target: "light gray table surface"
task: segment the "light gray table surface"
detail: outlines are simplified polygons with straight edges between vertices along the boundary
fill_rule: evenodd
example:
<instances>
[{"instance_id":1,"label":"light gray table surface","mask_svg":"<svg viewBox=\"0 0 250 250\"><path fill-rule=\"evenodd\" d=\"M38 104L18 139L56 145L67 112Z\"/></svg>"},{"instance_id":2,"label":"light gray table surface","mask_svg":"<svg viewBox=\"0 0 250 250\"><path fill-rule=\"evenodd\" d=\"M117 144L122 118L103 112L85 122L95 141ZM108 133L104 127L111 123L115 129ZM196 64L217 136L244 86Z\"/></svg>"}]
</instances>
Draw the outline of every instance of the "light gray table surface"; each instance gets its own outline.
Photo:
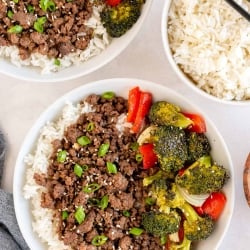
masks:
<instances>
[{"instance_id":1,"label":"light gray table surface","mask_svg":"<svg viewBox=\"0 0 250 250\"><path fill-rule=\"evenodd\" d=\"M174 72L167 61L163 48L161 37L161 17L164 0L153 1L152 7L141 30L129 46L115 59L100 69L86 76L73 80L57 83L35 83L17 80L0 74L0 127L3 131L6 137L8 144L8 149L3 184L3 188L8 191L12 192L13 177L15 162L18 152L25 135L42 112L60 96L78 86L97 80L120 77L145 79L151 81L164 85L178 92L199 106L216 125L223 137L228 147L232 157L235 173L235 192L236 196L234 214L229 229L219 249L220 250L246 250L250 249L250 209L247 204L244 196L242 180L243 167L247 156L250 151L250 104L247 106L236 106L221 104L200 96L187 86L183 84Z\"/></svg>"}]
</instances>

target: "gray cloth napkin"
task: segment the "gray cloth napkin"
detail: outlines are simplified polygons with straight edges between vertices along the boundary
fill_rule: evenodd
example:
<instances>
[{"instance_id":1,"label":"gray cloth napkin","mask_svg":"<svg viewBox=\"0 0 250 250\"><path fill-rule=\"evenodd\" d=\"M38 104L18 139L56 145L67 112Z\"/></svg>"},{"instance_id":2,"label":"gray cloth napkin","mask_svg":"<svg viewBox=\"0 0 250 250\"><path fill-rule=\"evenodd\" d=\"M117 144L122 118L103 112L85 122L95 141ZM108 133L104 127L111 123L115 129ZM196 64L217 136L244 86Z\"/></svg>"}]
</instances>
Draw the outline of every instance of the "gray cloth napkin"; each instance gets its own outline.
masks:
<instances>
[{"instance_id":1,"label":"gray cloth napkin","mask_svg":"<svg viewBox=\"0 0 250 250\"><path fill-rule=\"evenodd\" d=\"M13 195L9 193L6 192L0 188L0 246L0 250L28 250L29 248L26 243L22 236L17 223L15 215L13 200ZM3 173L5 153L5 149L6 147L4 138L2 133L0 130L0 186L1 188L1 182Z\"/></svg>"}]
</instances>

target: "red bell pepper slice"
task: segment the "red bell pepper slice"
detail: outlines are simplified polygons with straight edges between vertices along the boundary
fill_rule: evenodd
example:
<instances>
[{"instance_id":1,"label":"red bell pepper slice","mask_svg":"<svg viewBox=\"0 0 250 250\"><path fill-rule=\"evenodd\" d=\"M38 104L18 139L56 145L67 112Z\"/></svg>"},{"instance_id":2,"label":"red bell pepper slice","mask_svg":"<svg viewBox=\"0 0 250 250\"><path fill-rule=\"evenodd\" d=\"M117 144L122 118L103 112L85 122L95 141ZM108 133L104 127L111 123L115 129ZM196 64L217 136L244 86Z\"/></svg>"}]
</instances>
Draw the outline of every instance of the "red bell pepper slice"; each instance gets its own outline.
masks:
<instances>
[{"instance_id":1,"label":"red bell pepper slice","mask_svg":"<svg viewBox=\"0 0 250 250\"><path fill-rule=\"evenodd\" d=\"M129 90L128 99L128 108L127 121L130 122L134 122L135 120L136 115L138 110L140 100L140 96L141 92L138 86L137 86Z\"/></svg>"},{"instance_id":2,"label":"red bell pepper slice","mask_svg":"<svg viewBox=\"0 0 250 250\"><path fill-rule=\"evenodd\" d=\"M152 94L148 92L141 92L140 97L139 105L138 110L136 114L135 120L131 129L131 130L133 133L137 133L140 132L141 129L145 119L146 115L147 115L152 104Z\"/></svg>"},{"instance_id":3,"label":"red bell pepper slice","mask_svg":"<svg viewBox=\"0 0 250 250\"><path fill-rule=\"evenodd\" d=\"M218 220L226 204L227 199L226 198L225 194L222 192L213 192L205 201L202 205L201 207L195 207L196 212L200 215L206 215L210 216L213 220Z\"/></svg>"},{"instance_id":4,"label":"red bell pepper slice","mask_svg":"<svg viewBox=\"0 0 250 250\"><path fill-rule=\"evenodd\" d=\"M106 4L113 7L114 6L118 5L121 1L122 0L106 0Z\"/></svg>"},{"instance_id":5,"label":"red bell pepper slice","mask_svg":"<svg viewBox=\"0 0 250 250\"><path fill-rule=\"evenodd\" d=\"M141 154L142 155L143 169L148 169L156 165L156 164L158 160L157 156L154 151L154 147L152 143L147 143L145 144L144 144L139 147L139 151Z\"/></svg>"},{"instance_id":6,"label":"red bell pepper slice","mask_svg":"<svg viewBox=\"0 0 250 250\"><path fill-rule=\"evenodd\" d=\"M226 204L227 199L226 198L225 194L222 192L214 192L206 199L207 200L203 203L202 208L203 213L209 215L212 219L217 220L220 216Z\"/></svg>"},{"instance_id":7,"label":"red bell pepper slice","mask_svg":"<svg viewBox=\"0 0 250 250\"><path fill-rule=\"evenodd\" d=\"M188 130L193 132L200 133L205 133L206 131L206 124L204 119L201 115L197 114L189 113L183 113L186 117L190 118L193 122L193 123L189 128L188 126Z\"/></svg>"}]
</instances>

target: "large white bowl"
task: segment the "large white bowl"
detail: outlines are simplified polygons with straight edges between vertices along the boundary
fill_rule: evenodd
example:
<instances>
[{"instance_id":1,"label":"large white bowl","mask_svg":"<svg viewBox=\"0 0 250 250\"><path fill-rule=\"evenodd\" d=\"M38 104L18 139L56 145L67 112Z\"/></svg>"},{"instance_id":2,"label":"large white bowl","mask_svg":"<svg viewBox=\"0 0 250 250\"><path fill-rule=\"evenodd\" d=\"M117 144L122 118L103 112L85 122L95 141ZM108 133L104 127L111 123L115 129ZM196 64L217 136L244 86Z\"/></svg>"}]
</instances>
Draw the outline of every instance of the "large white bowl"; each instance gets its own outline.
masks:
<instances>
[{"instance_id":1,"label":"large white bowl","mask_svg":"<svg viewBox=\"0 0 250 250\"><path fill-rule=\"evenodd\" d=\"M39 68L28 66L17 67L9 61L3 58L0 58L0 73L2 73L12 77L24 80L36 82L57 82L72 79L86 75L100 68L108 63L116 57L127 47L137 34L141 28L147 15L149 12L152 2L152 0L147 0L143 6L141 15L137 21L133 26L128 32L122 36L118 38L113 38L111 42L107 48L99 54L82 63L78 65L73 65L67 68L58 71L58 72L47 74L41 74Z\"/></svg>"},{"instance_id":2,"label":"large white bowl","mask_svg":"<svg viewBox=\"0 0 250 250\"><path fill-rule=\"evenodd\" d=\"M39 239L32 229L32 219L30 203L23 196L23 189L25 181L26 167L24 161L24 157L29 154L33 150L41 128L48 122L58 118L66 102L78 103L77 102L88 95L93 93L100 94L106 91L113 91L118 95L120 95L126 98L130 89L135 86L140 86L140 88L146 91L150 91L153 95L154 100L167 100L178 105L185 111L202 114L206 121L207 129L207 135L210 141L212 148L212 155L215 160L227 168L230 172L231 177L224 189L227 199L226 206L218 222L217 222L215 231L208 239L198 244L196 249L208 250L217 249L226 233L229 226L233 211L235 198L234 173L230 155L224 141L216 127L211 120L207 117L205 112L204 112L180 95L165 87L148 81L136 79L107 79L87 84L73 90L60 98L54 103L43 113L32 127L26 137L20 149L15 166L13 190L14 194L14 201L17 220L21 231L27 243L31 249L39 250L46 249L44 245Z\"/></svg>"},{"instance_id":3,"label":"large white bowl","mask_svg":"<svg viewBox=\"0 0 250 250\"><path fill-rule=\"evenodd\" d=\"M161 33L163 45L166 56L167 59L171 66L173 70L181 80L181 81L197 93L203 97L219 103L237 105L248 105L250 104L250 100L242 100L238 101L234 100L228 100L220 98L205 91L198 87L198 84L193 81L179 66L176 62L173 56L170 46L168 34L167 35L168 26L169 10L173 1L169 0L164 2L164 6L162 11L161 28ZM200 43L204 42L204 39L200 39ZM208 43L207 39L205 42ZM216 30L213 31L216 33ZM230 6L227 7L231 8Z\"/></svg>"}]
</instances>

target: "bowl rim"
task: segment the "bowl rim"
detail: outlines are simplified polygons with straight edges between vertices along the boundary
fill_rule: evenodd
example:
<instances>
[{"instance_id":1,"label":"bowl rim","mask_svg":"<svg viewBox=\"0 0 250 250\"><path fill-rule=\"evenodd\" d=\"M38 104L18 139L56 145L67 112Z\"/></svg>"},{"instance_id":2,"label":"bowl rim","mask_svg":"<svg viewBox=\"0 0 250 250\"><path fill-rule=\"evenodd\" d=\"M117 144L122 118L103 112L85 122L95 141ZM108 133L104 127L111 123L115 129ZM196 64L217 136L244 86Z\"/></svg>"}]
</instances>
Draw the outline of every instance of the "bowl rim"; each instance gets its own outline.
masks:
<instances>
[{"instance_id":1,"label":"bowl rim","mask_svg":"<svg viewBox=\"0 0 250 250\"><path fill-rule=\"evenodd\" d=\"M28 66L17 66L10 62L9 58L0 57L0 73L7 76L14 78L14 79L39 83L52 83L65 81L74 79L82 77L87 75L103 67L107 64L111 62L121 54L131 43L135 38L142 28L150 11L153 0L147 0L142 7L141 15L135 24L124 35L118 38L112 38L112 41L107 46L101 53L90 58L89 59L78 64L74 64L70 66L60 70L57 72L53 72L46 74L42 74L40 71L40 67ZM70 74L72 70L73 68L73 74Z\"/></svg>"},{"instance_id":2,"label":"bowl rim","mask_svg":"<svg viewBox=\"0 0 250 250\"><path fill-rule=\"evenodd\" d=\"M171 66L173 70L176 74L181 80L183 82L189 87L196 93L203 97L204 97L212 101L222 104L237 106L243 106L250 105L250 100L228 100L222 99L211 94L210 94L196 86L185 74L180 68L177 64L173 58L173 56L170 48L168 36L167 32L168 20L168 15L169 9L171 5L171 0L167 0L164 4L163 9L161 21L161 36L164 49L167 59Z\"/></svg>"},{"instance_id":3,"label":"bowl rim","mask_svg":"<svg viewBox=\"0 0 250 250\"><path fill-rule=\"evenodd\" d=\"M86 96L92 92L97 93L102 93L116 86L114 91L124 95L127 93L130 88L136 85L141 86L146 91L148 90L157 93L161 96L156 98L161 98L166 95L166 99L174 100L182 106L182 109L193 109L197 112L205 113L199 107L188 100L183 96L171 89L165 86L149 81L140 79L128 78L113 78L90 82L74 89L63 95L45 109L32 126L26 135L21 146L16 161L13 182L13 190L14 204L17 220L21 231L28 244L38 250L43 249L41 241L32 230L31 221L30 201L24 199L22 192L26 176L26 168L23 159L32 149L35 145L40 129L49 121L56 119L61 114L62 108L67 102L77 103L82 98ZM213 131L215 138L222 147L225 155L225 161L228 162L228 167L231 176L229 185L227 185L227 190L230 195L227 207L227 213L222 215L226 220L220 233L221 236L219 240L216 240L216 246L219 246L229 227L234 209L235 194L234 173L233 163L227 145L215 125L208 116L204 114L206 120L209 127ZM26 221L25 218L29 218Z\"/></svg>"}]
</instances>

